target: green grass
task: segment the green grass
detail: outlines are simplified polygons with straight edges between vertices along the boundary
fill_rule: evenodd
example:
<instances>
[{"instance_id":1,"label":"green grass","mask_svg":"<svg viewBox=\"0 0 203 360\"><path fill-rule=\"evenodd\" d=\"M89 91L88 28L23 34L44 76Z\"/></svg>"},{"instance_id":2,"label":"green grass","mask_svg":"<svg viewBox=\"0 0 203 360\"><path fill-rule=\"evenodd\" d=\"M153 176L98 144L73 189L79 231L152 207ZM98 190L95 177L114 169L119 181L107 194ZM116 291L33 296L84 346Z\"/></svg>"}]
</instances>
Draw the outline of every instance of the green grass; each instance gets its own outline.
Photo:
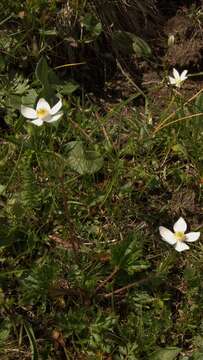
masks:
<instances>
[{"instance_id":1,"label":"green grass","mask_svg":"<svg viewBox=\"0 0 203 360\"><path fill-rule=\"evenodd\" d=\"M203 282L202 263L203 247L200 240L191 245L189 252L177 253L172 247L161 240L158 229L160 225L171 228L178 217L183 216L193 231L202 231L202 181L203 177L202 158L203 149L202 132L203 97L201 92L195 93L190 98L172 88L161 112L147 93L137 92L113 105L109 104L110 110L102 116L100 107L90 101L87 93L66 73L65 77L54 68L59 65L62 55L57 49L59 38L48 39L38 31L44 20L38 14L48 5L46 1L27 2L25 23L16 17L10 28L6 28L6 18L11 15L4 10L4 50L1 55L0 98L1 109L5 123L1 122L0 157L0 248L1 269L0 276L0 356L2 360L74 359L169 360L199 360L203 358L203 305L202 290ZM29 124L20 112L21 104L33 106L38 98L44 96L53 106L57 94L62 95L64 116L58 122L40 127ZM10 2L10 13L24 11L23 6ZM30 49L35 34L39 53L35 56ZM58 4L51 1L49 11L55 13ZM159 87L167 87L167 77ZM16 23L23 29L16 33Z\"/></svg>"}]
</instances>

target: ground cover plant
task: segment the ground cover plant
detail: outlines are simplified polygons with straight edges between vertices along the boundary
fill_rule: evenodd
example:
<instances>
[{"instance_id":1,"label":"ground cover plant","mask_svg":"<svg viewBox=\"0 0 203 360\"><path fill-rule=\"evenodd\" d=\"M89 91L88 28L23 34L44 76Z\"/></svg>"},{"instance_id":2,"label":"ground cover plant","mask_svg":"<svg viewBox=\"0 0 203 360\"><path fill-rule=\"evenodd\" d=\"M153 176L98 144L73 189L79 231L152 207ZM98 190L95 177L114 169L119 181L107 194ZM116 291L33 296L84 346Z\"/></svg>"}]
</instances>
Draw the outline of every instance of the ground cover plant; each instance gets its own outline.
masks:
<instances>
[{"instance_id":1,"label":"ground cover plant","mask_svg":"<svg viewBox=\"0 0 203 360\"><path fill-rule=\"evenodd\" d=\"M186 1L178 2L152 1L105 1L105 8L101 1L74 0L66 2L53 0L7 1L3 0L0 5L1 14L0 25L0 232L0 359L5 360L29 359L108 360L199 360L203 359L203 307L202 220L203 148L202 26L203 14L201 3Z\"/></svg>"}]
</instances>

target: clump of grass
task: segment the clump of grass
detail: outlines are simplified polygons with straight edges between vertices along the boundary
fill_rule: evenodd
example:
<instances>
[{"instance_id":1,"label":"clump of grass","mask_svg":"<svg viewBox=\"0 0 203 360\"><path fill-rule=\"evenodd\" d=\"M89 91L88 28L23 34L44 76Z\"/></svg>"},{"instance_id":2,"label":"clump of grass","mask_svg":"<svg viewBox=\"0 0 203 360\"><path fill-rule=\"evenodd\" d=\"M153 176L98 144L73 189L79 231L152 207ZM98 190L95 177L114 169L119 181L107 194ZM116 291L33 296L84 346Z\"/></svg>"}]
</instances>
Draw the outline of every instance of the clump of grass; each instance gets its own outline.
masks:
<instances>
[{"instance_id":1,"label":"clump of grass","mask_svg":"<svg viewBox=\"0 0 203 360\"><path fill-rule=\"evenodd\" d=\"M29 72L26 64L22 63L25 48L30 49L30 43L19 34L21 42L3 54L4 65L0 85L0 101L2 110L5 114L1 131L0 152L0 252L1 256L0 321L0 353L2 359L131 359L196 360L203 355L202 338L202 241L192 244L187 253L178 253L161 239L158 230L160 225L170 228L179 216L184 216L193 231L200 231L202 227L202 111L203 105L202 90L189 97L182 96L183 80L178 88L168 86L168 76L158 85L168 91L162 111L154 110L150 96L138 90L125 100L121 100L116 104L109 104L109 111L102 115L99 107L86 97L80 98L76 92L78 85L57 75L56 62L58 38L46 40L47 33L36 39L46 54L48 61L43 57L28 55L26 59L33 62ZM63 101L63 118L51 124L44 122L42 126L36 126L22 115L22 106L36 109L39 98L45 98L53 108L59 95ZM35 17L47 3L35 1L28 4L29 12L28 23L34 22L29 34L39 34L37 28L44 20ZM140 107L135 106L135 100L141 96L145 100ZM50 12L58 6L54 1L49 3ZM49 21L45 21L43 31L48 31ZM10 54L16 54L15 62Z\"/></svg>"},{"instance_id":2,"label":"clump of grass","mask_svg":"<svg viewBox=\"0 0 203 360\"><path fill-rule=\"evenodd\" d=\"M104 7L102 2L84 1L71 1L64 5L54 1L35 1L12 4L2 3L2 29L1 46L3 54L0 65L2 72L6 69L12 72L16 68L30 76L42 54L46 54L52 67L61 66L58 75L68 78L73 77L88 88L92 82L91 90L97 82L97 88L102 88L104 82L112 77L116 70L116 59L121 60L123 57L129 59L129 53L133 52L146 55L146 44L135 43L134 51L132 45L138 36L147 41L144 37L151 35L155 24L159 22L154 0L147 1L143 4L139 1L134 1L128 4L122 1L114 2L107 1ZM94 76L94 83L90 80L93 72ZM67 68L67 64L74 64ZM116 38L119 31L119 39ZM128 46L126 47L126 36ZM7 13L10 8L10 15ZM81 63L77 68L77 63ZM130 62L125 60L126 64Z\"/></svg>"},{"instance_id":3,"label":"clump of grass","mask_svg":"<svg viewBox=\"0 0 203 360\"><path fill-rule=\"evenodd\" d=\"M147 30L152 32L153 22L158 20L158 15L156 7L156 1L152 0L142 1L138 0L128 1L119 0L114 2L107 0L103 1L105 2L92 0L91 2L93 5L97 15L103 25L104 28L107 33L111 34L112 30L119 30L128 31L138 35L143 36Z\"/></svg>"}]
</instances>

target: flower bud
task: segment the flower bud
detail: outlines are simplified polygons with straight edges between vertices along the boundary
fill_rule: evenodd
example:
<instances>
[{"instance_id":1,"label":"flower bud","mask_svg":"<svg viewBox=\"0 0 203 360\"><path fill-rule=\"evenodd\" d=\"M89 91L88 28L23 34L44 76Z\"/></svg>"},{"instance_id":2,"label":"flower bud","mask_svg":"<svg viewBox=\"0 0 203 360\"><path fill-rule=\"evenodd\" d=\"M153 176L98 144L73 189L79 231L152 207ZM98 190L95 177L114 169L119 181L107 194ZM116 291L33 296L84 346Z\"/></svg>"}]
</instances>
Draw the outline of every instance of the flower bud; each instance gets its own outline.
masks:
<instances>
[{"instance_id":1,"label":"flower bud","mask_svg":"<svg viewBox=\"0 0 203 360\"><path fill-rule=\"evenodd\" d=\"M168 40L168 47L170 47L174 45L175 41L175 36L173 35L169 35Z\"/></svg>"}]
</instances>

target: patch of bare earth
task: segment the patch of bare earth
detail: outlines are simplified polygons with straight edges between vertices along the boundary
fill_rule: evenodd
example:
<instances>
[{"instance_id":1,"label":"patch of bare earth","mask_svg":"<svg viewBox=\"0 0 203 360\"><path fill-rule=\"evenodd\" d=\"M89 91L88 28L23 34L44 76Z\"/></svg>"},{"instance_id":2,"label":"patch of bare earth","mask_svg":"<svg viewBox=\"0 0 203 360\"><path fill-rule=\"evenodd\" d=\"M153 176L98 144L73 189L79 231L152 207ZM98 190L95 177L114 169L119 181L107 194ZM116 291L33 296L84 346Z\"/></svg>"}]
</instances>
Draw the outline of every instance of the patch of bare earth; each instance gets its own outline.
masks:
<instances>
[{"instance_id":1,"label":"patch of bare earth","mask_svg":"<svg viewBox=\"0 0 203 360\"><path fill-rule=\"evenodd\" d=\"M169 19L166 23L164 27L164 33L166 36L166 38L172 35L174 36L174 44L168 47L163 60L167 63L172 66L189 67L200 69L202 63L203 45L203 9L194 9L193 7L189 9L185 8L180 9L175 16Z\"/></svg>"}]
</instances>

